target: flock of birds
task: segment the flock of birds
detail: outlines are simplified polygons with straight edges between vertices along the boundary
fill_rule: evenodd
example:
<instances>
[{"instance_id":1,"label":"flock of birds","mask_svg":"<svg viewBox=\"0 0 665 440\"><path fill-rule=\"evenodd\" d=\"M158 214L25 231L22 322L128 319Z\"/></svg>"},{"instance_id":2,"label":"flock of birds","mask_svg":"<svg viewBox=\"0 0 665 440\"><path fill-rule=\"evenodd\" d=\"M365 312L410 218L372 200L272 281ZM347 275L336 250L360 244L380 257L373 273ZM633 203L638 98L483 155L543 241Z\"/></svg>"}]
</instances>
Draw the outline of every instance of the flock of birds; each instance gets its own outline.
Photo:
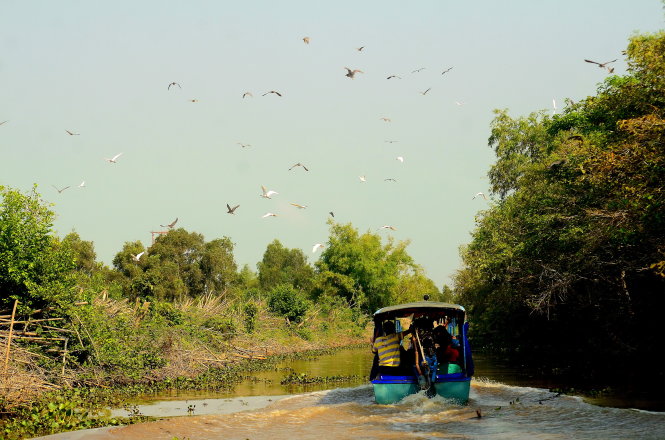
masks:
<instances>
[{"instance_id":1,"label":"flock of birds","mask_svg":"<svg viewBox=\"0 0 665 440\"><path fill-rule=\"evenodd\" d=\"M600 63L586 58L584 62L595 64L613 74L614 69L608 65L617 61L617 59ZM270 199L280 193L261 185L261 192L259 196L264 199ZM344 67L346 71L345 76L353 80L357 74L364 74L363 70ZM102 159L110 164L116 164L124 153L120 152L109 158L105 157ZM241 204L230 205L232 204L226 203L227 214L235 215ZM311 171L305 164L298 162L289 167L289 172L300 167L306 172ZM180 83L174 81L167 84L167 91L174 89L183 90ZM260 96L274 95L282 98L282 93L276 90L268 90ZM146 251L130 255L135 262L139 262ZM317 243L312 246L312 254L325 247L322 243ZM66 186L60 187L52 185L59 195L72 186ZM173 222L160 226L164 228L173 229L178 221L177 217ZM396 227L386 224L376 229L396 231ZM477 192L471 199L481 198L487 200L487 196L482 192ZM386 77L387 80L402 79L401 75L391 74ZM247 91L242 94L242 99L254 97L253 92ZM261 218L277 217L278 213L266 212ZM306 209L307 205L295 203L289 204L298 209ZM70 136L80 136L80 133L66 129L66 134ZM433 88L429 87L419 92L422 96L426 96ZM441 75L449 73L454 67L450 66L442 70ZM238 142L239 147L246 148L251 147L251 144ZM392 122L389 117L383 116L378 119L388 123ZM303 37L302 41L309 46L311 41L310 37ZM411 71L412 75L422 71L426 67L421 67ZM367 177L360 174L359 179L361 183L367 182ZM405 160L403 156L398 156L394 159L403 164ZM395 178L387 178L383 181L397 183ZM355 49L359 52L364 50L366 46L360 46ZM556 102L553 98L553 112L556 113ZM85 180L78 185L79 189L85 187ZM455 101L455 105L462 106L465 102ZM399 141L386 139L386 143L394 143ZM329 216L334 217L334 211L329 211ZM6 120L0 122L0 126L10 121ZM189 102L198 102L198 99L190 99Z\"/></svg>"}]
</instances>

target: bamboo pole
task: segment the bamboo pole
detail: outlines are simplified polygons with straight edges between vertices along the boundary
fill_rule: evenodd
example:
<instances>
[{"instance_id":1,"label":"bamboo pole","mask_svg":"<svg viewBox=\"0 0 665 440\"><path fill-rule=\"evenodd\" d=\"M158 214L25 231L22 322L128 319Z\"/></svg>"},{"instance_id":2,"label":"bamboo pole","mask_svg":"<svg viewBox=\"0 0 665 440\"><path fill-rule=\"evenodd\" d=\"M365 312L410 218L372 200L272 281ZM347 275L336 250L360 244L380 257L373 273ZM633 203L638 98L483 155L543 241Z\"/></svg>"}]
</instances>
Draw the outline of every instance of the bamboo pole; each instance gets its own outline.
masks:
<instances>
[{"instance_id":1,"label":"bamboo pole","mask_svg":"<svg viewBox=\"0 0 665 440\"><path fill-rule=\"evenodd\" d=\"M65 339L63 355L63 359L62 370L61 375L64 376L65 372L66 359L67 351L68 339L69 338Z\"/></svg>"},{"instance_id":2,"label":"bamboo pole","mask_svg":"<svg viewBox=\"0 0 665 440\"><path fill-rule=\"evenodd\" d=\"M18 302L18 300L15 300L11 316L11 319L9 333L7 341L6 353L5 354L5 362L4 367L3 374L6 378L8 368L10 352L11 343L13 328L15 314Z\"/></svg>"},{"instance_id":3,"label":"bamboo pole","mask_svg":"<svg viewBox=\"0 0 665 440\"><path fill-rule=\"evenodd\" d=\"M24 321L20 321L14 320L15 325L16 324L22 324L33 323L51 321L55 321L64 320L64 318L48 318L44 319L41 319ZM8 319L0 319L0 323L1 322L3 321L8 323L11 321Z\"/></svg>"}]
</instances>

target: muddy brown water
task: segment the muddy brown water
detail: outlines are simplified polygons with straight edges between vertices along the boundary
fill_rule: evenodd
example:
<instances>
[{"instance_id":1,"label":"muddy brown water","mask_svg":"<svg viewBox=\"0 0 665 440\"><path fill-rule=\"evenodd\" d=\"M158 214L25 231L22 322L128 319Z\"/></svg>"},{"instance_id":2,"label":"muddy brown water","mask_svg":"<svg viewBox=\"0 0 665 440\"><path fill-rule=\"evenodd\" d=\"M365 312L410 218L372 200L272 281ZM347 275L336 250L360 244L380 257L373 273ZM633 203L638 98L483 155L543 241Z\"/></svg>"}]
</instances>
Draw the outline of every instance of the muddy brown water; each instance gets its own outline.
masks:
<instances>
[{"instance_id":1,"label":"muddy brown water","mask_svg":"<svg viewBox=\"0 0 665 440\"><path fill-rule=\"evenodd\" d=\"M665 439L665 413L627 407L631 402L617 402L615 397L591 401L549 391L548 387L555 386L543 378L508 369L480 356L476 356L476 377L473 381L468 405L461 406L438 397L431 400L420 394L413 395L394 405L378 405L374 402L372 387L365 379L372 359L367 349L354 349L320 357L315 360L295 361L282 365L277 370L254 375L258 380L246 381L229 394L205 394L195 393L149 396L137 403L142 413L170 418L148 423L61 434L50 436L50 440L75 439L105 440L110 439L259 439L282 440L305 439L555 439ZM312 376L359 375L359 379L351 383L301 386L283 386L278 383L288 373L289 369ZM189 405L196 405L192 415L186 415ZM620 403L621 409L610 405Z\"/></svg>"}]
</instances>

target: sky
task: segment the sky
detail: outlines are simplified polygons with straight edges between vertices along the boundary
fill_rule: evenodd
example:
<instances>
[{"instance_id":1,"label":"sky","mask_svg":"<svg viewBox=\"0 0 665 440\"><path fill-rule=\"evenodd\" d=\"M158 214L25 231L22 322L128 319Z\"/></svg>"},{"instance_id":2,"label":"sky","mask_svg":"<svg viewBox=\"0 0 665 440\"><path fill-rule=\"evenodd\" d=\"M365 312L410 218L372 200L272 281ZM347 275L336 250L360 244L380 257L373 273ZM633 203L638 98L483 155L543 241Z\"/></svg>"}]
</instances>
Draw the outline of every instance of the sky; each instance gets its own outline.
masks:
<instances>
[{"instance_id":1,"label":"sky","mask_svg":"<svg viewBox=\"0 0 665 440\"><path fill-rule=\"evenodd\" d=\"M626 74L624 51L631 35L663 30L664 4L659 0L382 1L170 1L0 0L0 124L0 171L0 184L26 192L34 186L57 215L53 229L61 238L73 231L94 244L98 260L109 264L125 243L139 241L148 248L152 233L178 218L177 227L203 234L206 241L226 236L233 240L235 261L255 270L268 244L277 238L285 247L302 249L312 263L318 258L311 246L328 241L330 210L337 222L399 241L409 240L407 251L440 288L461 268L459 247L470 242L477 214L492 206L487 173L495 158L487 142L494 109L507 109L513 118L564 106L565 97L576 101L594 94L609 72L583 60L604 62L616 59L614 74ZM279 193L270 199L260 198L262 185ZM240 205L233 215L227 214L226 204ZM345 68L363 71L347 78ZM122 152L115 163L105 161ZM262 218L269 211L278 216ZM474 197L480 191L489 198Z\"/></svg>"}]
</instances>

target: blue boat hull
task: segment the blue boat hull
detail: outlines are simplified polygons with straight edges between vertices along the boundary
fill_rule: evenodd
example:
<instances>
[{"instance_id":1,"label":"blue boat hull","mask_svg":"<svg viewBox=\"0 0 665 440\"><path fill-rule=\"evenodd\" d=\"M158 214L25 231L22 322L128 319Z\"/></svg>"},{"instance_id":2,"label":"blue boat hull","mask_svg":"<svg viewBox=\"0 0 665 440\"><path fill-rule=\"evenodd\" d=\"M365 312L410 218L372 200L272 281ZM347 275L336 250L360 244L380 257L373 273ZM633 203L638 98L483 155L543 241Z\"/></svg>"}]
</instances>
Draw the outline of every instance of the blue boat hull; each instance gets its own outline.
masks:
<instances>
[{"instance_id":1,"label":"blue boat hull","mask_svg":"<svg viewBox=\"0 0 665 440\"><path fill-rule=\"evenodd\" d=\"M381 404L393 404L398 402L408 395L415 394L421 391L414 376L382 376L372 381L376 403ZM438 375L435 384L436 394L444 398L454 400L461 404L465 404L468 402L471 378L465 377L461 374L451 374L447 375Z\"/></svg>"}]
</instances>

